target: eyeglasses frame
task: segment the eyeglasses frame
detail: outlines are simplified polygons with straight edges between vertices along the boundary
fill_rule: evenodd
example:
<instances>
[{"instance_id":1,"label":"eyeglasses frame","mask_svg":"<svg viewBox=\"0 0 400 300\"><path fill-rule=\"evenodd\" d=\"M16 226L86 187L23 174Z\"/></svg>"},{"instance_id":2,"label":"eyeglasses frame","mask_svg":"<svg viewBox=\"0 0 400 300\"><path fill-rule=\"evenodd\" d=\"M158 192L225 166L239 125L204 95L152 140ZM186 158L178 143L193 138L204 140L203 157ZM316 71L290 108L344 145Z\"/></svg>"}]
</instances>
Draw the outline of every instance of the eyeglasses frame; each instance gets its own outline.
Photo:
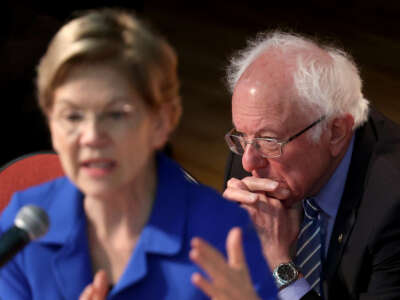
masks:
<instances>
[{"instance_id":1,"label":"eyeglasses frame","mask_svg":"<svg viewBox=\"0 0 400 300\"><path fill-rule=\"evenodd\" d=\"M285 140L279 140L274 138L268 137L258 137L254 138L250 141L248 141L244 140L245 144L245 145L252 144L256 141L267 141L274 142L279 145L279 154L274 156L267 156L260 152L261 155L266 158L276 158L282 156L283 152L283 147L287 144L303 134L304 133L322 121L327 117L324 115L297 133ZM232 150L233 145L232 147L231 137L234 137L239 139L243 139L243 136L238 136L231 133L236 130L233 128L226 134L225 135L225 139L227 143L230 150L236 154L240 155L244 155L236 152L237 151Z\"/></svg>"}]
</instances>

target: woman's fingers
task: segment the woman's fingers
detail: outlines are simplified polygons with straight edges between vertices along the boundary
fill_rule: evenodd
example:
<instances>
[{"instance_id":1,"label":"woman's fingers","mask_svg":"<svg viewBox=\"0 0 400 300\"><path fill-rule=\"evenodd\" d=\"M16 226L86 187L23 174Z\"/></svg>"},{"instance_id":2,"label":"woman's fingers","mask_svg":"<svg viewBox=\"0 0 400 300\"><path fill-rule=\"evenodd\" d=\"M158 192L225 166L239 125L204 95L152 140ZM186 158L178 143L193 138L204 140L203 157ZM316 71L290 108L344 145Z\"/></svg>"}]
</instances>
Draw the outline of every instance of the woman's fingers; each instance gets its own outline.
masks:
<instances>
[{"instance_id":1,"label":"woman's fingers","mask_svg":"<svg viewBox=\"0 0 400 300\"><path fill-rule=\"evenodd\" d=\"M79 298L79 300L102 300L106 299L107 294L109 286L109 283L106 272L103 270L99 270L96 274L92 283L87 286L81 294Z\"/></svg>"}]
</instances>

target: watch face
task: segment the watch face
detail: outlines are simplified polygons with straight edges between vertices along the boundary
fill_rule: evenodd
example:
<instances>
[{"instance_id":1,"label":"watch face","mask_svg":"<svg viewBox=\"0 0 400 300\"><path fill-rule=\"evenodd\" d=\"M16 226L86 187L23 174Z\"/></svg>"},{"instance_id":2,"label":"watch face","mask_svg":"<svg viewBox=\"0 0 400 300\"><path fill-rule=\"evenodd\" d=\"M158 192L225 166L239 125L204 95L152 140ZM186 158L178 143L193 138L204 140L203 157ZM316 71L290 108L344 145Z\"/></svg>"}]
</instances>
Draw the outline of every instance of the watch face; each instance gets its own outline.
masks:
<instances>
[{"instance_id":1,"label":"watch face","mask_svg":"<svg viewBox=\"0 0 400 300\"><path fill-rule=\"evenodd\" d=\"M286 281L287 282L292 280L297 276L296 271L294 268L287 264L284 264L280 266L277 271L279 277L282 281Z\"/></svg>"}]
</instances>

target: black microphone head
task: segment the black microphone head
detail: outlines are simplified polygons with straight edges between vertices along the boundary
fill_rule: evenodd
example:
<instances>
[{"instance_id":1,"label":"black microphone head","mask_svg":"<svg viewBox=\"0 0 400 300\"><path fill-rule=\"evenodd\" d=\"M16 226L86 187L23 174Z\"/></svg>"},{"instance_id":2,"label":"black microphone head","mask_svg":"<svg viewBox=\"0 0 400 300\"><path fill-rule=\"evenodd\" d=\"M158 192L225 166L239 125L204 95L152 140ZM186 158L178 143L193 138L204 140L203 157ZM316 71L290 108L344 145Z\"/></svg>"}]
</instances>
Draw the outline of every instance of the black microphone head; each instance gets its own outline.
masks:
<instances>
[{"instance_id":1,"label":"black microphone head","mask_svg":"<svg viewBox=\"0 0 400 300\"><path fill-rule=\"evenodd\" d=\"M14 222L15 226L27 232L31 240L35 240L43 235L48 231L49 225L49 219L45 211L39 207L34 205L26 205L21 208L18 213L16 217Z\"/></svg>"}]
</instances>

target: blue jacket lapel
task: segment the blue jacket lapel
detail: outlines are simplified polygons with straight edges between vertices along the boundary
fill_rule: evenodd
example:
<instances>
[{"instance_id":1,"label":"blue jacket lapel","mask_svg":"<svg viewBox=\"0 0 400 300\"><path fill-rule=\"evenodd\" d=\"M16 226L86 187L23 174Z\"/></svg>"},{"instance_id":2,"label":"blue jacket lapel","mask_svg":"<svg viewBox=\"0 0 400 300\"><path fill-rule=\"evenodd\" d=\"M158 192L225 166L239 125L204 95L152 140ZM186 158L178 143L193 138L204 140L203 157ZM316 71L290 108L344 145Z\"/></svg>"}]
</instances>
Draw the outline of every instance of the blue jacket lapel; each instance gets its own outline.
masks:
<instances>
[{"instance_id":1,"label":"blue jacket lapel","mask_svg":"<svg viewBox=\"0 0 400 300\"><path fill-rule=\"evenodd\" d=\"M55 182L54 193L47 193L48 197L53 199L46 201L49 205L46 209L50 219L50 230L39 242L46 247L54 247L56 250L52 252L54 254L49 259L54 278L55 278L60 291L66 299L77 299L84 288L88 284L92 281L93 276L88 244L86 218L83 211L82 204L83 195L80 192L66 177Z\"/></svg>"},{"instance_id":2,"label":"blue jacket lapel","mask_svg":"<svg viewBox=\"0 0 400 300\"><path fill-rule=\"evenodd\" d=\"M176 254L181 250L184 239L187 210L185 183L186 180L181 170L174 162L159 154L157 161L158 169L158 185L155 199L151 215L147 224L143 230L130 261L121 279L111 293L114 294L138 282L148 274L147 262L150 255L154 254L168 256L172 256Z\"/></svg>"}]
</instances>

